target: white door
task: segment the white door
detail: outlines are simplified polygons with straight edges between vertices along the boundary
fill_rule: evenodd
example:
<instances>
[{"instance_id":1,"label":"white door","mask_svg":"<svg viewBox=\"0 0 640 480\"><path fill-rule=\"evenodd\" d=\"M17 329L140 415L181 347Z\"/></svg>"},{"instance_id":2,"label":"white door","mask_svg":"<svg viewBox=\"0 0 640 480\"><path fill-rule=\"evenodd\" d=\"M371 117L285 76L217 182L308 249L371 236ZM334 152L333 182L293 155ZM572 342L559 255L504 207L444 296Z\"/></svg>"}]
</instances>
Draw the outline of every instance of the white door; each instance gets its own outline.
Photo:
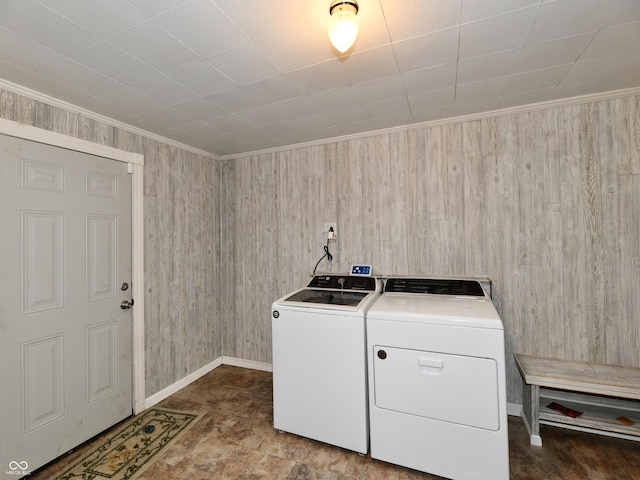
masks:
<instances>
[{"instance_id":1,"label":"white door","mask_svg":"<svg viewBox=\"0 0 640 480\"><path fill-rule=\"evenodd\" d=\"M131 179L125 163L0 135L0 382L0 472L10 472L13 478L19 478L18 472L34 470L130 415L132 411L131 310L121 308L121 302L131 299L131 288L125 289L124 283L131 284Z\"/></svg>"}]
</instances>

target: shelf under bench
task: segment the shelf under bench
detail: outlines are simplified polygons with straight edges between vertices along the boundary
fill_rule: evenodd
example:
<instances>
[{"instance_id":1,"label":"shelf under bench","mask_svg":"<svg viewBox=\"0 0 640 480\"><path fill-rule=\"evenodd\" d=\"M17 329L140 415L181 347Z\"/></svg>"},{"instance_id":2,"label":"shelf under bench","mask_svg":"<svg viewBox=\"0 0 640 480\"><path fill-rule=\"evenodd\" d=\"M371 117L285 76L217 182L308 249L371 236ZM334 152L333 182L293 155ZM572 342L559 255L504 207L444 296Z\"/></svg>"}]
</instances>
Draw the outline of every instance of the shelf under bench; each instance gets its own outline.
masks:
<instances>
[{"instance_id":1,"label":"shelf under bench","mask_svg":"<svg viewBox=\"0 0 640 480\"><path fill-rule=\"evenodd\" d=\"M531 445L542 446L542 439L539 434L539 424L545 424L640 441L640 368L597 364L519 354L514 354L515 360L523 380L523 419L530 435ZM555 402L571 409L583 412L579 417L575 418L561 414L547 407L550 402ZM627 426L620 422L633 423Z\"/></svg>"}]
</instances>

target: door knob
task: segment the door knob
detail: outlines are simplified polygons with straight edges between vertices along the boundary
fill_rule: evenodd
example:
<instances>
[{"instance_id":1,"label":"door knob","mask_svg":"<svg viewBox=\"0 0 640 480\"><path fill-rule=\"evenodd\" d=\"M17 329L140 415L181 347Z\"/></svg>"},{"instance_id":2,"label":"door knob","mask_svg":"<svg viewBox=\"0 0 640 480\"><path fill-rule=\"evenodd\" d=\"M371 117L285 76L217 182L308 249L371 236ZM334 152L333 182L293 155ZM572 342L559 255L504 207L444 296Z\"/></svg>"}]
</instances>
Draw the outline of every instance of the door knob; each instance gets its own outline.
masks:
<instances>
[{"instance_id":1,"label":"door knob","mask_svg":"<svg viewBox=\"0 0 640 480\"><path fill-rule=\"evenodd\" d=\"M134 304L134 300L132 298L130 302L126 300L125 300L121 303L120 308L124 310L132 308Z\"/></svg>"}]
</instances>

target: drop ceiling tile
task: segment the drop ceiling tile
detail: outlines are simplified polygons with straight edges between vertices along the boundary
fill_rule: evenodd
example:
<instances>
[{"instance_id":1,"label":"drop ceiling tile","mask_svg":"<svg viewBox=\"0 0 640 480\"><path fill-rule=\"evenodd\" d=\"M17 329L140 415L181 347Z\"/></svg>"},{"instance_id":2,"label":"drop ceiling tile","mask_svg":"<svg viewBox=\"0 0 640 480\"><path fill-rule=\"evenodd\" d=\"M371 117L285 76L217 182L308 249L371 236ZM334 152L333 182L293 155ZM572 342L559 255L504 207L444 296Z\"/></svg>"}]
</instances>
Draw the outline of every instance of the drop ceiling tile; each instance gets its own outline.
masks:
<instances>
[{"instance_id":1,"label":"drop ceiling tile","mask_svg":"<svg viewBox=\"0 0 640 480\"><path fill-rule=\"evenodd\" d=\"M105 89L101 91L100 98L109 103L129 112L140 114L161 108L163 104L159 101L148 96L134 89L127 85L119 85L114 87Z\"/></svg>"},{"instance_id":2,"label":"drop ceiling tile","mask_svg":"<svg viewBox=\"0 0 640 480\"><path fill-rule=\"evenodd\" d=\"M237 116L249 124L258 127L287 120L286 118L270 105L263 105L255 108L246 110L236 113Z\"/></svg>"},{"instance_id":3,"label":"drop ceiling tile","mask_svg":"<svg viewBox=\"0 0 640 480\"><path fill-rule=\"evenodd\" d=\"M38 74L43 77L60 84L65 85L72 89L91 95L99 96L104 89L113 88L122 84L113 79L80 64L68 58L59 58L56 63L40 70Z\"/></svg>"},{"instance_id":4,"label":"drop ceiling tile","mask_svg":"<svg viewBox=\"0 0 640 480\"><path fill-rule=\"evenodd\" d=\"M385 77L399 73L397 63L391 46L385 46L353 55L338 64L346 79L351 85L382 77Z\"/></svg>"},{"instance_id":5,"label":"drop ceiling tile","mask_svg":"<svg viewBox=\"0 0 640 480\"><path fill-rule=\"evenodd\" d=\"M404 120L400 123L409 123L411 119L411 115L407 98L404 96L401 97L389 98L379 101L366 103L364 105L371 118L376 119L383 118L387 116L392 116L397 119L404 117Z\"/></svg>"},{"instance_id":6,"label":"drop ceiling tile","mask_svg":"<svg viewBox=\"0 0 640 480\"><path fill-rule=\"evenodd\" d=\"M234 82L232 81L209 63L203 60L198 60L166 71L167 75L184 86L200 95L204 96L216 93L236 86Z\"/></svg>"},{"instance_id":7,"label":"drop ceiling tile","mask_svg":"<svg viewBox=\"0 0 640 480\"><path fill-rule=\"evenodd\" d=\"M454 108L454 113L456 116L469 115L484 112L496 110L500 107L500 98L494 97L495 98L483 99L468 103L456 104Z\"/></svg>"},{"instance_id":8,"label":"drop ceiling tile","mask_svg":"<svg viewBox=\"0 0 640 480\"><path fill-rule=\"evenodd\" d=\"M41 86L44 84L46 91L46 84L47 80L36 76L30 71L14 64L3 61L0 56L0 71L2 73L0 78L11 82L34 90L43 91L42 88L38 90L33 84L39 82Z\"/></svg>"},{"instance_id":9,"label":"drop ceiling tile","mask_svg":"<svg viewBox=\"0 0 640 480\"><path fill-rule=\"evenodd\" d=\"M48 9L32 0L4 0L0 7L0 24L13 31L31 40L66 56L74 53L99 40L97 36Z\"/></svg>"},{"instance_id":10,"label":"drop ceiling tile","mask_svg":"<svg viewBox=\"0 0 640 480\"><path fill-rule=\"evenodd\" d=\"M148 16L154 16L172 9L182 4L187 3L191 0L128 0L126 1Z\"/></svg>"},{"instance_id":11,"label":"drop ceiling tile","mask_svg":"<svg viewBox=\"0 0 640 480\"><path fill-rule=\"evenodd\" d=\"M228 113L228 111L214 102L210 95L206 97L200 97L184 102L174 104L173 107L198 119L203 120Z\"/></svg>"},{"instance_id":12,"label":"drop ceiling tile","mask_svg":"<svg viewBox=\"0 0 640 480\"><path fill-rule=\"evenodd\" d=\"M390 115L371 119L371 127L370 131L401 127L406 126L415 122L413 115L409 115L408 120L405 114L399 115ZM368 130L364 130L365 132Z\"/></svg>"},{"instance_id":13,"label":"drop ceiling tile","mask_svg":"<svg viewBox=\"0 0 640 480\"><path fill-rule=\"evenodd\" d=\"M298 28L291 28L284 30L279 30L272 34L256 39L255 44L283 74L331 60L335 58L329 41L326 32L318 33Z\"/></svg>"},{"instance_id":14,"label":"drop ceiling tile","mask_svg":"<svg viewBox=\"0 0 640 480\"><path fill-rule=\"evenodd\" d=\"M461 59L458 64L458 70L457 81L460 83L469 83L496 77L508 75L512 72L518 60L521 51L520 47L512 49L476 57Z\"/></svg>"},{"instance_id":15,"label":"drop ceiling tile","mask_svg":"<svg viewBox=\"0 0 640 480\"><path fill-rule=\"evenodd\" d=\"M237 0L214 0L214 2L225 14L234 23L248 36L253 39L265 36L271 34L275 31L288 29L300 22L300 19L304 14L299 3L295 0L278 0L277 8L273 8L273 5L263 0L244 0L240 2Z\"/></svg>"},{"instance_id":16,"label":"drop ceiling tile","mask_svg":"<svg viewBox=\"0 0 640 480\"><path fill-rule=\"evenodd\" d=\"M314 114L319 112L320 108L308 97L302 96L275 103L272 105L282 117L288 120L295 119L301 116Z\"/></svg>"},{"instance_id":17,"label":"drop ceiling tile","mask_svg":"<svg viewBox=\"0 0 640 480\"><path fill-rule=\"evenodd\" d=\"M385 99L395 98L401 96L406 97L406 93L404 87L401 77L394 75L379 78L354 85L353 88L359 101L365 103L379 101Z\"/></svg>"},{"instance_id":18,"label":"drop ceiling tile","mask_svg":"<svg viewBox=\"0 0 640 480\"><path fill-rule=\"evenodd\" d=\"M539 90L543 90L547 88L556 86L564 79L572 65L567 64L539 70L532 71L511 75L503 91L504 96L517 93Z\"/></svg>"},{"instance_id":19,"label":"drop ceiling tile","mask_svg":"<svg viewBox=\"0 0 640 480\"><path fill-rule=\"evenodd\" d=\"M163 30L156 24L149 20L130 29L109 38L109 41L134 57L160 71L168 70L177 66L191 62L197 59L196 54L191 51Z\"/></svg>"},{"instance_id":20,"label":"drop ceiling tile","mask_svg":"<svg viewBox=\"0 0 640 480\"><path fill-rule=\"evenodd\" d=\"M125 123L131 124L131 120L137 113L133 113L130 109L122 107L104 100L102 96L100 98L93 96L86 96L81 103L74 103L92 112L101 112L101 114L109 118L116 118Z\"/></svg>"},{"instance_id":21,"label":"drop ceiling tile","mask_svg":"<svg viewBox=\"0 0 640 480\"><path fill-rule=\"evenodd\" d=\"M596 2L596 8L601 9L598 13L603 13L605 20L605 24L606 26L637 21L640 21L640 3L636 0L610 0L602 5L599 4L603 2Z\"/></svg>"},{"instance_id":22,"label":"drop ceiling tile","mask_svg":"<svg viewBox=\"0 0 640 480\"><path fill-rule=\"evenodd\" d=\"M152 125L157 126L161 125L166 126L176 127L196 121L193 117L170 106L147 112L136 116L136 120L144 123L148 125Z\"/></svg>"},{"instance_id":23,"label":"drop ceiling tile","mask_svg":"<svg viewBox=\"0 0 640 480\"><path fill-rule=\"evenodd\" d=\"M245 91L244 89L238 88L233 88L208 96L210 100L231 112L235 112L257 107L264 104L261 100Z\"/></svg>"},{"instance_id":24,"label":"drop ceiling tile","mask_svg":"<svg viewBox=\"0 0 640 480\"><path fill-rule=\"evenodd\" d=\"M415 112L446 107L453 106L454 102L455 87L447 87L442 89L434 90L408 95L408 101L412 112Z\"/></svg>"},{"instance_id":25,"label":"drop ceiling tile","mask_svg":"<svg viewBox=\"0 0 640 480\"><path fill-rule=\"evenodd\" d=\"M197 97L196 94L168 76L161 73L156 74L128 84L134 89L146 95L159 101L164 105L170 105L183 102Z\"/></svg>"},{"instance_id":26,"label":"drop ceiling tile","mask_svg":"<svg viewBox=\"0 0 640 480\"><path fill-rule=\"evenodd\" d=\"M514 73L518 73L546 68L558 65L567 64L576 61L589 43L594 37L597 31L593 31L585 33L561 38L541 43L524 46L521 52L517 63L513 70Z\"/></svg>"},{"instance_id":27,"label":"drop ceiling tile","mask_svg":"<svg viewBox=\"0 0 640 480\"><path fill-rule=\"evenodd\" d=\"M466 58L473 57L520 47L525 44L528 33L535 18L538 7L534 6L466 24L460 25L460 43L459 58Z\"/></svg>"},{"instance_id":28,"label":"drop ceiling tile","mask_svg":"<svg viewBox=\"0 0 640 480\"><path fill-rule=\"evenodd\" d=\"M302 93L286 76L281 75L273 77L250 84L245 87L247 91L265 103L274 103L291 98L295 98L303 94Z\"/></svg>"},{"instance_id":29,"label":"drop ceiling tile","mask_svg":"<svg viewBox=\"0 0 640 480\"><path fill-rule=\"evenodd\" d=\"M287 73L286 77L296 86L298 90L307 95L326 90L346 86L348 83L337 63L333 60L317 64L312 66Z\"/></svg>"},{"instance_id":30,"label":"drop ceiling tile","mask_svg":"<svg viewBox=\"0 0 640 480\"><path fill-rule=\"evenodd\" d=\"M36 71L51 65L58 61L64 60L64 56L37 43L33 42L6 28L0 26L0 58L4 62L21 68L28 71Z\"/></svg>"},{"instance_id":31,"label":"drop ceiling tile","mask_svg":"<svg viewBox=\"0 0 640 480\"><path fill-rule=\"evenodd\" d=\"M401 74L402 73L433 66L455 62L458 54L458 48L459 28L455 27L392 44Z\"/></svg>"},{"instance_id":32,"label":"drop ceiling tile","mask_svg":"<svg viewBox=\"0 0 640 480\"><path fill-rule=\"evenodd\" d=\"M91 98L91 96L83 92L77 90L70 85L62 83L53 82L50 78L43 77L36 73L32 73L24 78L25 82L19 82L19 77L14 79L19 84L33 90L76 105L83 106L87 99ZM20 71L11 70L5 71L3 68L2 75L8 75L20 73Z\"/></svg>"},{"instance_id":33,"label":"drop ceiling tile","mask_svg":"<svg viewBox=\"0 0 640 480\"><path fill-rule=\"evenodd\" d=\"M599 29L607 24L608 11L614 2L593 0L556 0L544 2L540 5L535 21L532 26L527 40L528 44L538 43L549 40L580 34Z\"/></svg>"},{"instance_id":34,"label":"drop ceiling tile","mask_svg":"<svg viewBox=\"0 0 640 480\"><path fill-rule=\"evenodd\" d=\"M206 60L228 77L239 86L243 86L268 78L279 75L279 71L259 49L254 45L250 43L241 45L211 57Z\"/></svg>"},{"instance_id":35,"label":"drop ceiling tile","mask_svg":"<svg viewBox=\"0 0 640 480\"><path fill-rule=\"evenodd\" d=\"M339 108L343 106L352 106L361 104L361 101L357 87L351 86L347 86L315 93L309 96L309 99L318 106L319 110L329 110Z\"/></svg>"},{"instance_id":36,"label":"drop ceiling tile","mask_svg":"<svg viewBox=\"0 0 640 480\"><path fill-rule=\"evenodd\" d=\"M622 54L637 54L640 50L640 21L607 27L598 32L593 40L586 48L580 58L585 59Z\"/></svg>"},{"instance_id":37,"label":"drop ceiling tile","mask_svg":"<svg viewBox=\"0 0 640 480\"><path fill-rule=\"evenodd\" d=\"M223 115L217 116L207 120L207 122L211 124L221 131L226 133L234 131L238 131L244 128L254 128L246 122L235 115L230 113Z\"/></svg>"},{"instance_id":38,"label":"drop ceiling tile","mask_svg":"<svg viewBox=\"0 0 640 480\"><path fill-rule=\"evenodd\" d=\"M209 57L249 41L248 37L225 15L209 0L193 0L165 13L154 17L153 21L195 53L204 58Z\"/></svg>"},{"instance_id":39,"label":"drop ceiling tile","mask_svg":"<svg viewBox=\"0 0 640 480\"><path fill-rule=\"evenodd\" d=\"M312 131L314 132L323 130L329 128L336 128L336 124L334 119L330 112L326 110L315 114L312 114L299 117L295 120L297 125L304 131Z\"/></svg>"},{"instance_id":40,"label":"drop ceiling tile","mask_svg":"<svg viewBox=\"0 0 640 480\"><path fill-rule=\"evenodd\" d=\"M36 0L41 4L69 20L84 27L101 38L105 38L125 30L146 20L146 16L125 0L112 0L101 2L82 0Z\"/></svg>"},{"instance_id":41,"label":"drop ceiling tile","mask_svg":"<svg viewBox=\"0 0 640 480\"><path fill-rule=\"evenodd\" d=\"M461 23L466 23L501 15L513 11L525 8L539 5L543 0L493 0L489 1L483 0L474 0L470 1L466 0L462 3L461 19Z\"/></svg>"},{"instance_id":42,"label":"drop ceiling tile","mask_svg":"<svg viewBox=\"0 0 640 480\"><path fill-rule=\"evenodd\" d=\"M624 75L628 72L634 58L634 56L624 55L613 55L615 56L601 57L592 59L580 60L574 63L561 83L564 84L579 83L587 81L597 81Z\"/></svg>"},{"instance_id":43,"label":"drop ceiling tile","mask_svg":"<svg viewBox=\"0 0 640 480\"><path fill-rule=\"evenodd\" d=\"M352 105L325 112L327 116L332 119L335 124L340 125L346 125L363 121L367 121L371 119L371 117L366 109L363 105Z\"/></svg>"},{"instance_id":44,"label":"drop ceiling tile","mask_svg":"<svg viewBox=\"0 0 640 480\"><path fill-rule=\"evenodd\" d=\"M368 119L357 122L345 124L340 124L336 126L339 131L341 136L359 134L365 132L369 132L375 129L376 123L373 119L369 118Z\"/></svg>"},{"instance_id":45,"label":"drop ceiling tile","mask_svg":"<svg viewBox=\"0 0 640 480\"><path fill-rule=\"evenodd\" d=\"M71 56L70 58L81 64L123 83L130 83L154 74L156 70L128 54L117 47L105 41L101 41Z\"/></svg>"},{"instance_id":46,"label":"drop ceiling tile","mask_svg":"<svg viewBox=\"0 0 640 480\"><path fill-rule=\"evenodd\" d=\"M614 89L617 89L617 82L613 81L609 78L605 79L593 79L585 78L584 81L562 84L551 90L548 95L548 100L554 100L587 95L603 91L603 88L611 88L612 84Z\"/></svg>"},{"instance_id":47,"label":"drop ceiling tile","mask_svg":"<svg viewBox=\"0 0 640 480\"><path fill-rule=\"evenodd\" d=\"M454 85L456 80L456 63L449 63L426 68L402 73L401 76L406 93L411 94L432 90L440 89Z\"/></svg>"},{"instance_id":48,"label":"drop ceiling tile","mask_svg":"<svg viewBox=\"0 0 640 480\"><path fill-rule=\"evenodd\" d=\"M412 119L414 123L419 123L433 121L455 116L456 114L453 105L446 105L446 106L434 108L427 108L419 110L412 108Z\"/></svg>"},{"instance_id":49,"label":"drop ceiling tile","mask_svg":"<svg viewBox=\"0 0 640 480\"><path fill-rule=\"evenodd\" d=\"M456 89L455 103L458 104L469 103L482 99L496 98L501 96L509 80L509 76L505 76L503 77L498 77L471 83L459 84Z\"/></svg>"},{"instance_id":50,"label":"drop ceiling tile","mask_svg":"<svg viewBox=\"0 0 640 480\"><path fill-rule=\"evenodd\" d=\"M629 63L629 69L624 73L624 77L632 75L640 74L640 52L635 58L634 60L630 60Z\"/></svg>"},{"instance_id":51,"label":"drop ceiling tile","mask_svg":"<svg viewBox=\"0 0 640 480\"><path fill-rule=\"evenodd\" d=\"M500 99L500 108L507 108L543 102L549 100L552 93L557 87L553 86L548 88L506 95Z\"/></svg>"},{"instance_id":52,"label":"drop ceiling tile","mask_svg":"<svg viewBox=\"0 0 640 480\"><path fill-rule=\"evenodd\" d=\"M286 144L297 143L298 140L299 130L296 124L288 121L283 121L285 122L281 122L263 126L262 129L273 137L278 139Z\"/></svg>"},{"instance_id":53,"label":"drop ceiling tile","mask_svg":"<svg viewBox=\"0 0 640 480\"><path fill-rule=\"evenodd\" d=\"M407 0L399 2L395 0L381 0L382 7L392 41L396 42L415 37L422 36L426 33L442 30L457 26L460 20L462 0L451 0L447 1L437 0Z\"/></svg>"},{"instance_id":54,"label":"drop ceiling tile","mask_svg":"<svg viewBox=\"0 0 640 480\"><path fill-rule=\"evenodd\" d=\"M207 138L208 137L219 132L213 125L207 122L202 120L197 121L193 122L182 125L181 130L190 135L197 137Z\"/></svg>"}]
</instances>

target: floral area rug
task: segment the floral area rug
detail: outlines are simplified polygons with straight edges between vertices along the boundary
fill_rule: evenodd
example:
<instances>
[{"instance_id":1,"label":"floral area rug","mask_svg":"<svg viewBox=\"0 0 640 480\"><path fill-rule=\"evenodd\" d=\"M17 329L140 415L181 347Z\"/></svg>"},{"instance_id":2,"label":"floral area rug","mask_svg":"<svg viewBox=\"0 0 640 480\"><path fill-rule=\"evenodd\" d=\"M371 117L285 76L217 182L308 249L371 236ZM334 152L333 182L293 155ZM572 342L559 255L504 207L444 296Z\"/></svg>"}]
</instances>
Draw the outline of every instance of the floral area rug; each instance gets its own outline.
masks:
<instances>
[{"instance_id":1,"label":"floral area rug","mask_svg":"<svg viewBox=\"0 0 640 480\"><path fill-rule=\"evenodd\" d=\"M161 451L197 422L198 414L160 408L152 408L133 418L117 431L109 435L104 441L56 476L54 480L93 480L98 479L121 480L131 480L151 465Z\"/></svg>"}]
</instances>

